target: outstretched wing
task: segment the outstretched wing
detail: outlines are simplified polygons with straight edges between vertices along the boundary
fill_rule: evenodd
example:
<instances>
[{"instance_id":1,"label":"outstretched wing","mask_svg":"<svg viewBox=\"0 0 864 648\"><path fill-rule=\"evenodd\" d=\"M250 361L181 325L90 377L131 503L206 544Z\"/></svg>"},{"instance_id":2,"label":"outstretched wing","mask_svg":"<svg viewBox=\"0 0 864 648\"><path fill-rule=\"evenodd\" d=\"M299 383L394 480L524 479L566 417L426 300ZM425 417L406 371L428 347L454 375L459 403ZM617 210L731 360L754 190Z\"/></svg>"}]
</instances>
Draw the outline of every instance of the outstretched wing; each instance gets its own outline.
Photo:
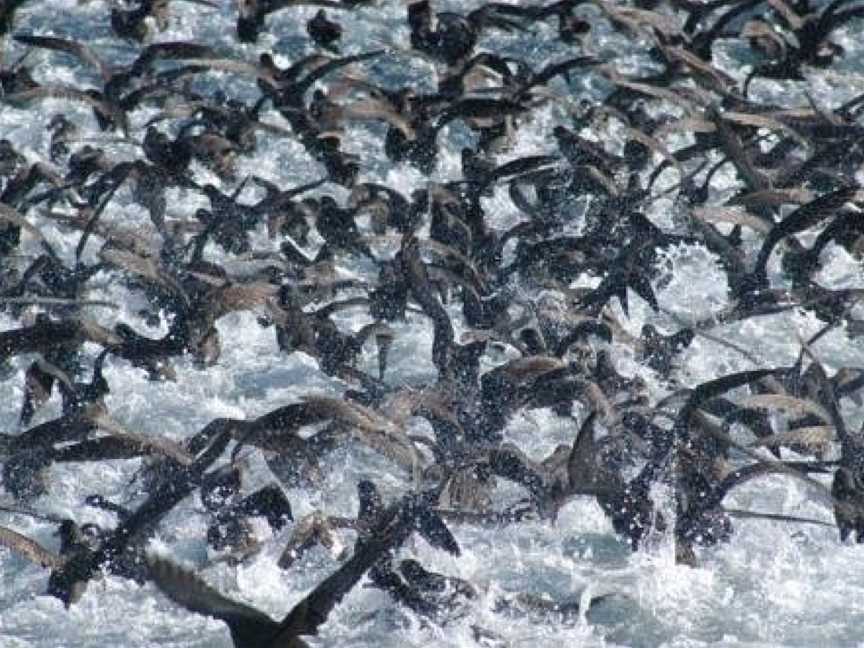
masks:
<instances>
[{"instance_id":1,"label":"outstretched wing","mask_svg":"<svg viewBox=\"0 0 864 648\"><path fill-rule=\"evenodd\" d=\"M39 565L53 569L65 565L65 559L49 551L33 540L8 528L0 527L0 546L6 547L19 554L28 560Z\"/></svg>"},{"instance_id":2,"label":"outstretched wing","mask_svg":"<svg viewBox=\"0 0 864 648\"><path fill-rule=\"evenodd\" d=\"M418 507L405 501L391 506L380 515L374 529L363 535L356 545L354 555L336 571L319 584L308 596L296 605L281 623L279 632L273 641L272 646L289 646L290 639L302 635L314 635L333 609L361 578L388 550L404 541L414 527Z\"/></svg>"},{"instance_id":3,"label":"outstretched wing","mask_svg":"<svg viewBox=\"0 0 864 648\"><path fill-rule=\"evenodd\" d=\"M160 590L170 599L181 606L195 613L219 619L228 625L236 647L263 647L271 645L270 640L279 628L278 624L263 613L252 607L229 599L208 585L199 577L169 561L159 558L149 557L149 561L151 577Z\"/></svg>"},{"instance_id":4,"label":"outstretched wing","mask_svg":"<svg viewBox=\"0 0 864 648\"><path fill-rule=\"evenodd\" d=\"M300 635L316 635L318 627L326 621L329 614L341 600L355 585L369 568L373 566L390 546L389 539L372 538L361 548L339 569L324 580L305 598L296 605L281 623L279 633L274 640L273 646L288 645L281 642Z\"/></svg>"},{"instance_id":5,"label":"outstretched wing","mask_svg":"<svg viewBox=\"0 0 864 648\"><path fill-rule=\"evenodd\" d=\"M35 47L64 52L76 57L81 61L98 71L104 80L110 79L111 72L87 45L76 41L62 38L22 34L18 34L13 37L18 42Z\"/></svg>"}]
</instances>

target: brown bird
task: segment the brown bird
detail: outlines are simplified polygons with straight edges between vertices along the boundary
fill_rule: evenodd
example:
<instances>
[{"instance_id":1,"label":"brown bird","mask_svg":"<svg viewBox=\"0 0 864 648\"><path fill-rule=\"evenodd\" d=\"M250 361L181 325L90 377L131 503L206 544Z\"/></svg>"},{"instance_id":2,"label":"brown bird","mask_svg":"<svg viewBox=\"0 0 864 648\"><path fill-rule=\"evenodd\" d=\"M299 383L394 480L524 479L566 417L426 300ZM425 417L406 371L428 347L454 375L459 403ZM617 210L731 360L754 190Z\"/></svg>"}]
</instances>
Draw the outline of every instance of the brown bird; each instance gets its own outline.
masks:
<instances>
[{"instance_id":1,"label":"brown bird","mask_svg":"<svg viewBox=\"0 0 864 648\"><path fill-rule=\"evenodd\" d=\"M54 553L35 541L11 529L0 527L0 546L8 548L31 562L52 570L48 585L48 593L59 597L67 605L80 599L86 589L87 579L83 579L73 566L79 556L92 550L99 530L95 525L85 525L80 527L71 519L62 519L56 535L60 536L60 553Z\"/></svg>"}]
</instances>

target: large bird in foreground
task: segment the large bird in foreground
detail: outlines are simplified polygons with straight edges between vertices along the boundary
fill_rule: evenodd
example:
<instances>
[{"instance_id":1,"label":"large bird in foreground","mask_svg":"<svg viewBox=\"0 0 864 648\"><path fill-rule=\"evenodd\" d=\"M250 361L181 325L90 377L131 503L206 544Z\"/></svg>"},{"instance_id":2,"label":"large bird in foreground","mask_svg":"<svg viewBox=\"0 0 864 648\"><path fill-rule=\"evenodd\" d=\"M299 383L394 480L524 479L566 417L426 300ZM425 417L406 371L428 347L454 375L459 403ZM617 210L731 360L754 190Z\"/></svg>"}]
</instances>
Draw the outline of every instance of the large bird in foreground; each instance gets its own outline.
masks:
<instances>
[{"instance_id":1,"label":"large bird in foreground","mask_svg":"<svg viewBox=\"0 0 864 648\"><path fill-rule=\"evenodd\" d=\"M163 559L150 558L151 576L159 588L172 600L191 611L225 621L228 626L236 648L300 648L308 645L300 637L306 635L314 635L332 610L368 570L390 550L405 541L414 529L423 524L426 517L433 515L418 497L409 495L382 512L370 532L362 534L355 547L354 555L336 571L320 583L314 590L295 606L281 622L277 622L253 607L231 600L210 587L195 575Z\"/></svg>"}]
</instances>

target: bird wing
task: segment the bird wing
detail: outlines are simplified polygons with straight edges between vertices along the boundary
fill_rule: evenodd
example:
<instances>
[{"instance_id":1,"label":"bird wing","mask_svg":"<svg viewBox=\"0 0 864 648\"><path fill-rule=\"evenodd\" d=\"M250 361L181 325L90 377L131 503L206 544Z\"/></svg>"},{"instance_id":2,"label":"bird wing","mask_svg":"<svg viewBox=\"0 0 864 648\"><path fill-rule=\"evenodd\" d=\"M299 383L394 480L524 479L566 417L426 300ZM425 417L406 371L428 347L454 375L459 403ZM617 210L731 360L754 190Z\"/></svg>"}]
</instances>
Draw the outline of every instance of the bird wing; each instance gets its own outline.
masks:
<instances>
[{"instance_id":1,"label":"bird wing","mask_svg":"<svg viewBox=\"0 0 864 648\"><path fill-rule=\"evenodd\" d=\"M0 221L5 222L11 225L24 229L40 241L44 241L44 237L39 229L27 221L26 217L13 208L5 204L0 203Z\"/></svg>"},{"instance_id":2,"label":"bird wing","mask_svg":"<svg viewBox=\"0 0 864 648\"><path fill-rule=\"evenodd\" d=\"M87 45L72 40L54 37L49 37L19 34L14 37L15 40L24 44L36 47L60 51L70 54L99 71L103 79L107 80L111 77L111 73L104 64Z\"/></svg>"},{"instance_id":3,"label":"bird wing","mask_svg":"<svg viewBox=\"0 0 864 648\"><path fill-rule=\"evenodd\" d=\"M384 534L372 533L355 551L354 555L336 571L319 584L316 588L293 608L280 624L279 630L271 643L272 646L289 646L287 642L299 635L315 635L319 626L323 624L332 610L360 579L366 571L374 565L396 540L394 536L399 533L398 527L387 524ZM383 514L383 520L394 519L395 508L391 509Z\"/></svg>"},{"instance_id":4,"label":"bird wing","mask_svg":"<svg viewBox=\"0 0 864 648\"><path fill-rule=\"evenodd\" d=\"M61 567L66 563L65 559L44 548L40 544L33 540L6 527L0 527L0 546L6 547L19 554L28 560L39 565L53 569Z\"/></svg>"},{"instance_id":5,"label":"bird wing","mask_svg":"<svg viewBox=\"0 0 864 648\"><path fill-rule=\"evenodd\" d=\"M7 94L2 98L5 102L15 106L27 105L32 102L48 98L60 99L70 101L75 101L87 104L107 115L112 115L116 112L114 108L105 102L91 96L85 92L76 88L65 86L39 86L28 90Z\"/></svg>"},{"instance_id":6,"label":"bird wing","mask_svg":"<svg viewBox=\"0 0 864 648\"><path fill-rule=\"evenodd\" d=\"M132 73L137 75L148 69L156 60L175 59L187 59L194 58L200 60L215 57L215 52L211 47L195 43L182 41L172 41L170 42L156 43L146 47L131 66Z\"/></svg>"},{"instance_id":7,"label":"bird wing","mask_svg":"<svg viewBox=\"0 0 864 648\"><path fill-rule=\"evenodd\" d=\"M180 445L167 438L135 432L128 429L112 419L111 417L95 408L86 414L88 419L97 427L115 437L140 444L158 453L173 459L182 465L189 466L194 463L195 458Z\"/></svg>"},{"instance_id":8,"label":"bird wing","mask_svg":"<svg viewBox=\"0 0 864 648\"><path fill-rule=\"evenodd\" d=\"M596 485L597 479L596 473L598 468L597 457L597 447L594 436L594 424L597 414L596 410L592 410L583 423L574 441L567 460L567 472L570 489L575 492L579 492L580 488Z\"/></svg>"},{"instance_id":9,"label":"bird wing","mask_svg":"<svg viewBox=\"0 0 864 648\"><path fill-rule=\"evenodd\" d=\"M221 620L228 625L236 646L266 646L266 638L273 635L279 625L263 613L252 607L235 601L224 596L196 575L167 560L151 557L148 558L151 578L160 590L171 600L190 611Z\"/></svg>"},{"instance_id":10,"label":"bird wing","mask_svg":"<svg viewBox=\"0 0 864 648\"><path fill-rule=\"evenodd\" d=\"M189 66L199 66L216 71L221 71L257 77L267 80L269 76L266 71L259 66L243 61L232 59L203 58L199 57L187 57L176 60L178 63Z\"/></svg>"},{"instance_id":11,"label":"bird wing","mask_svg":"<svg viewBox=\"0 0 864 648\"><path fill-rule=\"evenodd\" d=\"M492 473L503 478L523 486L539 501L543 501L549 488L548 475L543 467L527 458L519 449L511 445L506 445L489 452L489 465Z\"/></svg>"}]
</instances>

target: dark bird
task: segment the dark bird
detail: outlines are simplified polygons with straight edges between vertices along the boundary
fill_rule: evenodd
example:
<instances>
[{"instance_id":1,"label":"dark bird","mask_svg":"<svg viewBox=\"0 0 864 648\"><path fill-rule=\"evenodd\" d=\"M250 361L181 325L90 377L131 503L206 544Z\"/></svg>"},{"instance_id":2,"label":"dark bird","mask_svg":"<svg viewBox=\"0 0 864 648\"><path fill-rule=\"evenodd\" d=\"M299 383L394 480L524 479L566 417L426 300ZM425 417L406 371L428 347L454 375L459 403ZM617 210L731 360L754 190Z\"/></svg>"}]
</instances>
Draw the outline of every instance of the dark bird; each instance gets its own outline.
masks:
<instances>
[{"instance_id":1,"label":"dark bird","mask_svg":"<svg viewBox=\"0 0 864 648\"><path fill-rule=\"evenodd\" d=\"M353 556L335 572L328 577L290 611L280 623L252 607L232 601L208 586L196 576L167 561L155 558L150 558L150 572L155 583L170 598L190 611L220 619L228 625L235 646L239 648L300 647L308 645L299 637L307 635L316 635L319 627L325 623L330 612L355 585L363 575L391 549L402 544L414 529L416 519L423 514L423 507L409 495L383 511L369 531L359 538Z\"/></svg>"},{"instance_id":2,"label":"dark bird","mask_svg":"<svg viewBox=\"0 0 864 648\"><path fill-rule=\"evenodd\" d=\"M0 527L0 547L5 547L34 563L51 570L48 583L48 593L62 599L66 607L80 599L86 589L87 579L81 577L74 569L74 565L84 553L91 551L98 545L100 530L94 525L84 525L80 527L70 519L57 519L59 526L55 535L60 536L60 548L58 553L51 552L33 540L8 528Z\"/></svg>"},{"instance_id":3,"label":"dark bird","mask_svg":"<svg viewBox=\"0 0 864 648\"><path fill-rule=\"evenodd\" d=\"M160 60L175 58L205 58L213 55L213 50L207 46L184 42L170 42L147 46L130 66L117 68L104 63L88 45L72 40L63 38L18 34L14 39L30 46L49 49L70 54L99 72L103 84L101 90L80 90L74 87L54 86L40 86L7 94L5 100L12 103L26 103L43 98L52 97L82 102L91 106L102 130L116 127L128 133L128 114L148 93L161 92L165 86L159 82L144 83L154 63Z\"/></svg>"},{"instance_id":4,"label":"dark bird","mask_svg":"<svg viewBox=\"0 0 864 648\"><path fill-rule=\"evenodd\" d=\"M164 31L168 25L168 10L170 0L132 0L132 7L128 9L123 8L123 5L112 7L110 14L110 24L115 34L121 38L138 41L144 41L149 35L149 29L146 19L152 17L160 31ZM217 4L208 0L185 0L203 7L217 8Z\"/></svg>"},{"instance_id":5,"label":"dark bird","mask_svg":"<svg viewBox=\"0 0 864 648\"><path fill-rule=\"evenodd\" d=\"M508 31L521 31L525 29L522 19L531 16L531 11L512 5L493 3L486 4L464 16L456 13L448 12L433 13L429 0L421 0L408 5L407 12L408 25L411 30L410 42L413 48L445 63L452 67L469 56L477 43L481 31L485 28L493 28Z\"/></svg>"},{"instance_id":6,"label":"dark bird","mask_svg":"<svg viewBox=\"0 0 864 648\"><path fill-rule=\"evenodd\" d=\"M335 44L341 39L343 29L338 23L328 20L325 12L322 8L307 24L307 32L314 42L322 48L338 53L338 48Z\"/></svg>"},{"instance_id":7,"label":"dark bird","mask_svg":"<svg viewBox=\"0 0 864 648\"><path fill-rule=\"evenodd\" d=\"M264 29L266 17L270 14L286 8L297 6L321 6L332 9L343 9L351 8L336 2L331 2L327 0L241 0L239 4L239 12L236 26L238 38L242 42L256 42L260 32Z\"/></svg>"}]
</instances>

